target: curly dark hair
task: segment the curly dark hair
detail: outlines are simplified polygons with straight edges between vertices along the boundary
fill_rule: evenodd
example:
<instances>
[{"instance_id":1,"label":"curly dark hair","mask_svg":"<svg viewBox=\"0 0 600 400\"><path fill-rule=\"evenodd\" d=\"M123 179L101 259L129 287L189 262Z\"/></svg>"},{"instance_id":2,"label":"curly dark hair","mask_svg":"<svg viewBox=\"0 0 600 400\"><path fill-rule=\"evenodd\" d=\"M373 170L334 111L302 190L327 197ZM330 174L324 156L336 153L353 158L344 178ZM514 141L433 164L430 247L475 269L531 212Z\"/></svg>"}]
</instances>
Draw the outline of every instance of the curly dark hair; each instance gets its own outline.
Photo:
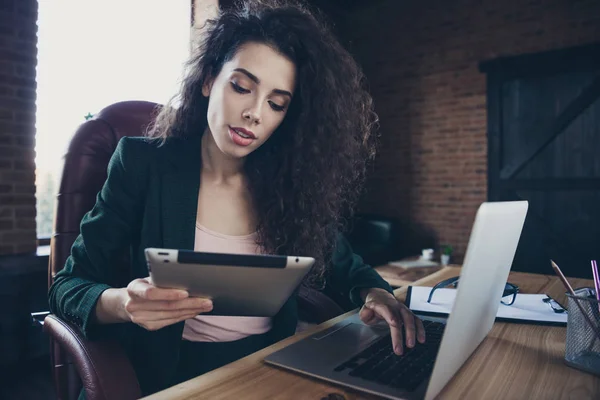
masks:
<instances>
[{"instance_id":1,"label":"curly dark hair","mask_svg":"<svg viewBox=\"0 0 600 400\"><path fill-rule=\"evenodd\" d=\"M316 263L307 280L310 285L322 287L333 251L337 232L343 232L360 194L368 162L374 157L377 117L373 110L372 99L366 90L364 75L353 58L336 39L318 14L297 1L266 0L247 0L232 9L223 11L204 28L204 38L194 56L189 60L181 91L159 114L148 135L160 139L203 134L207 126L208 99L201 94L203 83L216 77L224 64L231 59L242 45L249 42L266 44L295 63L297 70L297 85L287 115L268 141L248 156L244 166L257 219L258 244L271 254L292 254L315 257Z\"/></svg>"}]
</instances>

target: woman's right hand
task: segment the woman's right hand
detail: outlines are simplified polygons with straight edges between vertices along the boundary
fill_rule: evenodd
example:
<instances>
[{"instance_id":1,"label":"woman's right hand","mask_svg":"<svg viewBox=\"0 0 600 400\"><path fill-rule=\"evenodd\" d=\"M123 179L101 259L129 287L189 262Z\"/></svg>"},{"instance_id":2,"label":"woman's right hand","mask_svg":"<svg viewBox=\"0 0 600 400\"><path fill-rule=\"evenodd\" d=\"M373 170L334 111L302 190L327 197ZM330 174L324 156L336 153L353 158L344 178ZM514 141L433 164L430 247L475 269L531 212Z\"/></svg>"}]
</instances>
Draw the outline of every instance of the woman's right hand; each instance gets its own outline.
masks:
<instances>
[{"instance_id":1,"label":"woman's right hand","mask_svg":"<svg viewBox=\"0 0 600 400\"><path fill-rule=\"evenodd\" d=\"M187 290L159 288L153 285L149 277L133 280L122 294L122 314L126 319L150 331L157 330L169 325L192 318L199 314L211 311L213 306L210 299L195 297L189 297Z\"/></svg>"}]
</instances>

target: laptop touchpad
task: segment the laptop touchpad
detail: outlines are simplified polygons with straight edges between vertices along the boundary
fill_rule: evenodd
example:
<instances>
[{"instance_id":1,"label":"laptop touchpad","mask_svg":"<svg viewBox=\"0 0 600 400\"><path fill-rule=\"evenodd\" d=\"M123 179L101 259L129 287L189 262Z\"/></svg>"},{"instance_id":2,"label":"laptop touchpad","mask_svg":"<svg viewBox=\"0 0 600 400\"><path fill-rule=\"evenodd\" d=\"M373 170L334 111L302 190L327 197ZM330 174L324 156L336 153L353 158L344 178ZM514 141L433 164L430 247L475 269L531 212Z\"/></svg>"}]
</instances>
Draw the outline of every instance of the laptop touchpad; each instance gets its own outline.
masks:
<instances>
[{"instance_id":1,"label":"laptop touchpad","mask_svg":"<svg viewBox=\"0 0 600 400\"><path fill-rule=\"evenodd\" d=\"M348 324L328 332L324 335L319 335L313 339L323 342L328 342L335 343L336 347L340 346L346 348L356 348L366 346L374 340L383 335L389 334L389 329L385 326L378 325L372 326L368 326L363 324L353 323Z\"/></svg>"}]
</instances>

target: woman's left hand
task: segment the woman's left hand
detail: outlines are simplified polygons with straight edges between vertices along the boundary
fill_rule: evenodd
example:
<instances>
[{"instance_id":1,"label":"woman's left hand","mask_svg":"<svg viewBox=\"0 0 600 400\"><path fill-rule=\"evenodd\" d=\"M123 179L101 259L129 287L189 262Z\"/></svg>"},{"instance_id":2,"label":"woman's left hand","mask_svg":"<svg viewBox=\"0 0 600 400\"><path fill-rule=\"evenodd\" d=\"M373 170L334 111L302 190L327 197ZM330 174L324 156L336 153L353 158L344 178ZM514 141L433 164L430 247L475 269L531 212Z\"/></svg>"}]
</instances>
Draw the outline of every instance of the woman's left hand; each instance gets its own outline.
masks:
<instances>
[{"instance_id":1,"label":"woman's left hand","mask_svg":"<svg viewBox=\"0 0 600 400\"><path fill-rule=\"evenodd\" d=\"M422 321L417 317L402 303L386 290L378 288L372 288L363 290L365 303L359 313L360 318L362 322L368 325L372 325L382 320L386 321L390 327L393 347L395 353L400 356L403 352L403 326L406 337L406 345L410 348L414 347L417 339L419 343L425 343L425 330Z\"/></svg>"}]
</instances>

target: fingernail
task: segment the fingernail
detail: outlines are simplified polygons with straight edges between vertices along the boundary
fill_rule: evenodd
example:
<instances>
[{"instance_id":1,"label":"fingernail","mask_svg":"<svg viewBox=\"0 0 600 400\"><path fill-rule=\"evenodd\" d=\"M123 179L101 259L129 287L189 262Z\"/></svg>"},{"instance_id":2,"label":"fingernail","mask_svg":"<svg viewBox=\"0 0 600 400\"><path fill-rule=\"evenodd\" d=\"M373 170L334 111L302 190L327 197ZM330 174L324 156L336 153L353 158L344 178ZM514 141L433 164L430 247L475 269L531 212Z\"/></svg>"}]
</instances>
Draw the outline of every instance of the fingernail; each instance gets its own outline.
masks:
<instances>
[{"instance_id":1,"label":"fingernail","mask_svg":"<svg viewBox=\"0 0 600 400\"><path fill-rule=\"evenodd\" d=\"M395 349L395 353L398 355L402 355L402 348L400 346L396 346Z\"/></svg>"},{"instance_id":2,"label":"fingernail","mask_svg":"<svg viewBox=\"0 0 600 400\"><path fill-rule=\"evenodd\" d=\"M414 347L415 343L414 344L414 339L410 339L408 342L408 346L410 347Z\"/></svg>"}]
</instances>

